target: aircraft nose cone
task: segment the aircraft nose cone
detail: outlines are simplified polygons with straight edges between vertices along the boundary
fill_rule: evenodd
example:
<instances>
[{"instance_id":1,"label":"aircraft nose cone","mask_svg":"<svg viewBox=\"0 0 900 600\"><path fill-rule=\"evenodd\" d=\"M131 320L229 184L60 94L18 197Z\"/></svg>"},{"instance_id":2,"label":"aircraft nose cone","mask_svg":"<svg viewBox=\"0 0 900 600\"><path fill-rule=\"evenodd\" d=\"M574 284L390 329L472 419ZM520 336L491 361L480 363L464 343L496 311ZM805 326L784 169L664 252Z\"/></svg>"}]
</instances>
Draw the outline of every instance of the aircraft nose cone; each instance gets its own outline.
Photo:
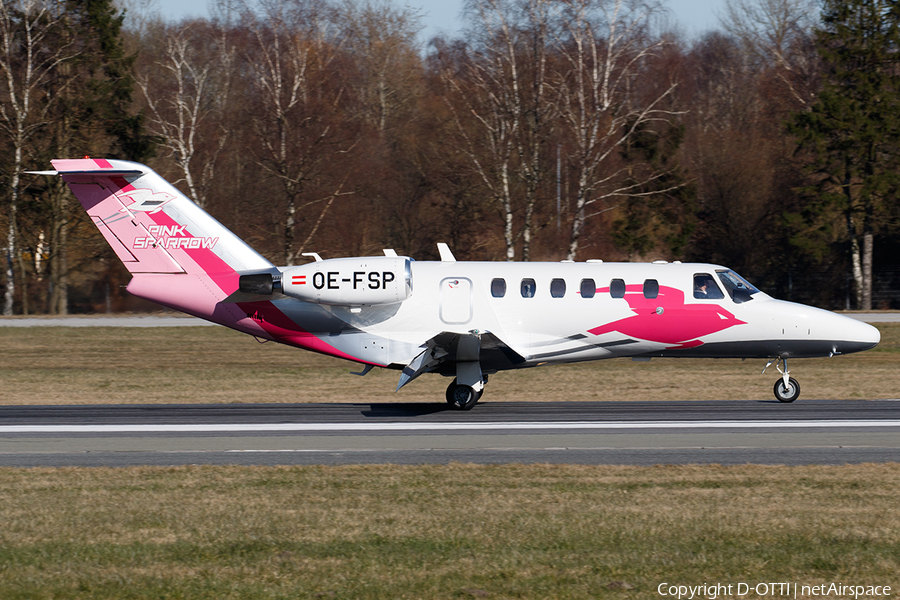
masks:
<instances>
[{"instance_id":1,"label":"aircraft nose cone","mask_svg":"<svg viewBox=\"0 0 900 600\"><path fill-rule=\"evenodd\" d=\"M864 351L873 348L880 342L881 338L880 331L875 327L869 324L850 317L843 317L849 320L844 327L844 333L836 345L836 350L842 353L846 353Z\"/></svg>"},{"instance_id":2,"label":"aircraft nose cone","mask_svg":"<svg viewBox=\"0 0 900 600\"><path fill-rule=\"evenodd\" d=\"M791 353L797 356L828 356L853 353L871 349L881 341L881 334L877 328L858 319L817 308L786 302L777 305L782 316L777 323L777 332L785 337L780 347L782 352Z\"/></svg>"},{"instance_id":3,"label":"aircraft nose cone","mask_svg":"<svg viewBox=\"0 0 900 600\"><path fill-rule=\"evenodd\" d=\"M860 341L866 344L869 344L865 349L871 348L877 345L881 340L881 335L879 330L875 327L867 323L860 322L861 327L859 329Z\"/></svg>"}]
</instances>

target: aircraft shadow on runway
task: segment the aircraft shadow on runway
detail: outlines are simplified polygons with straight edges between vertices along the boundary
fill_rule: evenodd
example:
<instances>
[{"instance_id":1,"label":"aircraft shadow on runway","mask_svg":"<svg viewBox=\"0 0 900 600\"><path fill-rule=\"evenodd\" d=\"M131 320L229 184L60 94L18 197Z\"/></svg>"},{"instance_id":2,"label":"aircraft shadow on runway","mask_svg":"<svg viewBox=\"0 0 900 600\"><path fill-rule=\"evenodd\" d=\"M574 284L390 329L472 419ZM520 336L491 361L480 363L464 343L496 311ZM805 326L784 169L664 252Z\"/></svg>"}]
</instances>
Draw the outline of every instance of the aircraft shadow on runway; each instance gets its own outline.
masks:
<instances>
[{"instance_id":1,"label":"aircraft shadow on runway","mask_svg":"<svg viewBox=\"0 0 900 600\"><path fill-rule=\"evenodd\" d=\"M361 411L360 414L366 417L381 418L416 417L445 412L452 410L450 406L446 404L434 403L374 403L369 405L369 408Z\"/></svg>"}]
</instances>

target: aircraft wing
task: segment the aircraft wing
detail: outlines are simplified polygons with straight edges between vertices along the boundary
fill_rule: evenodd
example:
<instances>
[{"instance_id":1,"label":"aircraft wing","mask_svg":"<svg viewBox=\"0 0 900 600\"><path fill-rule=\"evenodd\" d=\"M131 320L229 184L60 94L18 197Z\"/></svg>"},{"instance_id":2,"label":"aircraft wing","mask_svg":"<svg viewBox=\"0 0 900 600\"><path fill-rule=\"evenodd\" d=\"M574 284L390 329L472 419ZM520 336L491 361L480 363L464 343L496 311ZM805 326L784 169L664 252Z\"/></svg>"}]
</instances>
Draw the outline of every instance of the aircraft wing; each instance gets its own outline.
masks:
<instances>
[{"instance_id":1,"label":"aircraft wing","mask_svg":"<svg viewBox=\"0 0 900 600\"><path fill-rule=\"evenodd\" d=\"M436 372L447 375L456 374L457 363L464 362L471 363L475 362L480 363L482 372L491 373L504 369L508 369L525 362L525 358L491 332L464 333L442 332L426 341L422 346L423 350L408 364L404 367L397 387L398 391L405 385L423 373Z\"/></svg>"}]
</instances>

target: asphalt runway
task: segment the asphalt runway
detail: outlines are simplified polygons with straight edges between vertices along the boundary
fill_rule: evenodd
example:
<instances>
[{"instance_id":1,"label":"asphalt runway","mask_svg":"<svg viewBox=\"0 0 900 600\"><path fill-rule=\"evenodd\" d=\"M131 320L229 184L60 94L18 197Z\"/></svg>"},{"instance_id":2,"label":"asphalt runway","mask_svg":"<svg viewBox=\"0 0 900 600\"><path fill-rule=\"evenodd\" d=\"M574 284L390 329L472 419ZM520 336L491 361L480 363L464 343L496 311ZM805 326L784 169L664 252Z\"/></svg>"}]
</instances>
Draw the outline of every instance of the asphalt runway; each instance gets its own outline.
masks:
<instances>
[{"instance_id":1,"label":"asphalt runway","mask_svg":"<svg viewBox=\"0 0 900 600\"><path fill-rule=\"evenodd\" d=\"M552 463L641 465L664 464L835 464L900 461L900 400L861 401L801 400L791 405L770 401L496 403L486 402L467 412L454 411L441 404L262 404L108 406L0 406L0 466L35 467L217 464L221 465L445 464L451 462L480 463Z\"/></svg>"}]
</instances>

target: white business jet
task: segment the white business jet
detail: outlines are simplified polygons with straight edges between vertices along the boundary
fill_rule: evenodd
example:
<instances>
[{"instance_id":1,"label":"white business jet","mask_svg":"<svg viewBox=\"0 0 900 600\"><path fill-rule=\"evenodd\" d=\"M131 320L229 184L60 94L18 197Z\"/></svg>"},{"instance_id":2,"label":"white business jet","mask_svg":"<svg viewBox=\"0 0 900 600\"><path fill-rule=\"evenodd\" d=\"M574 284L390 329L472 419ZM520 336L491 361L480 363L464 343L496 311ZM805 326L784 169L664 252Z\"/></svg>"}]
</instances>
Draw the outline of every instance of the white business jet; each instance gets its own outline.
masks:
<instances>
[{"instance_id":1,"label":"white business jet","mask_svg":"<svg viewBox=\"0 0 900 600\"><path fill-rule=\"evenodd\" d=\"M55 171L38 172L62 177L133 277L126 289L132 294L253 336L365 364L362 375L377 367L399 370L398 390L425 372L454 378L445 395L450 406L470 410L482 395L489 375L502 370L621 357L647 361L653 357L764 358L781 373L773 389L780 402L794 402L801 389L786 367L789 358L832 356L871 349L881 340L879 331L868 324L821 309L771 298L730 269L715 264L566 262L559 263L457 262L447 246L439 243L440 262L416 261L386 249L383 256L323 259L313 252L309 264L286 267L273 265L148 167L130 161L88 159L52 160Z\"/></svg>"}]
</instances>

